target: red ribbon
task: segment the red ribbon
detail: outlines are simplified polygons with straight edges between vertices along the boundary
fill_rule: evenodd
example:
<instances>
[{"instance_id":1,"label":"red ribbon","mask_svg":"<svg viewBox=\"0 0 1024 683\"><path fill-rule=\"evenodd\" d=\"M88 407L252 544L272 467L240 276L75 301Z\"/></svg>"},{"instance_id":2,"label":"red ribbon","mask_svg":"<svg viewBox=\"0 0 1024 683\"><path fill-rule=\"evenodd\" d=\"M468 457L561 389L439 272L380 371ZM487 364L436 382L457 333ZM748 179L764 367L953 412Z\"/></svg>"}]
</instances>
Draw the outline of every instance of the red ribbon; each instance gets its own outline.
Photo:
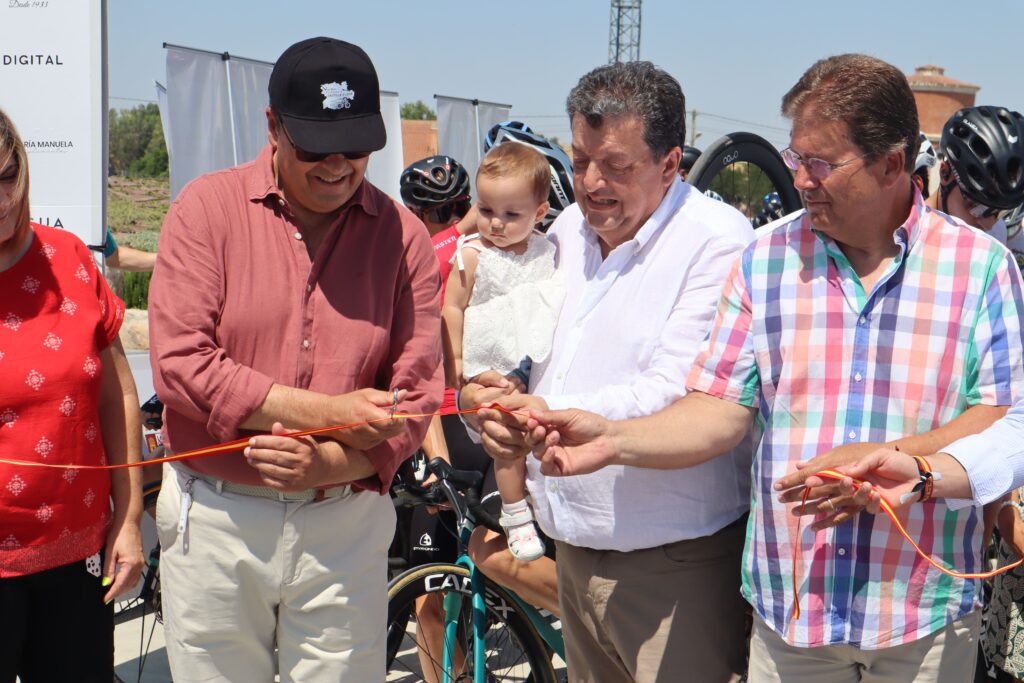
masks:
<instances>
[{"instance_id":1,"label":"red ribbon","mask_svg":"<svg viewBox=\"0 0 1024 683\"><path fill-rule=\"evenodd\" d=\"M90 470L114 470L180 461L238 451L250 445L250 440L254 437L246 437L240 439L149 460L127 463L98 465L46 463L13 459L0 458L0 464L59 469ZM484 408L493 409L511 415L527 415L523 412L509 410L497 404L471 409L439 412L435 413L396 413L389 417L353 423L288 432L282 435L296 438L355 428L365 425L395 419L407 419L448 415L474 413Z\"/></svg>"},{"instance_id":2,"label":"red ribbon","mask_svg":"<svg viewBox=\"0 0 1024 683\"><path fill-rule=\"evenodd\" d=\"M986 579L1011 570L1024 563L1024 557L1013 563L991 571L974 573L959 572L947 567L924 552L906 530L888 502L882 497L881 507L901 534L921 558L943 573L956 578L975 579ZM801 515L797 523L796 536L793 546L793 565L792 586L794 594L794 607L791 619L796 620L800 615L797 562L800 549ZM815 475L824 479L841 480L847 476L834 470L825 469ZM806 504L811 488L806 488L802 497L802 504ZM855 491L864 483L853 478L853 484Z\"/></svg>"}]
</instances>

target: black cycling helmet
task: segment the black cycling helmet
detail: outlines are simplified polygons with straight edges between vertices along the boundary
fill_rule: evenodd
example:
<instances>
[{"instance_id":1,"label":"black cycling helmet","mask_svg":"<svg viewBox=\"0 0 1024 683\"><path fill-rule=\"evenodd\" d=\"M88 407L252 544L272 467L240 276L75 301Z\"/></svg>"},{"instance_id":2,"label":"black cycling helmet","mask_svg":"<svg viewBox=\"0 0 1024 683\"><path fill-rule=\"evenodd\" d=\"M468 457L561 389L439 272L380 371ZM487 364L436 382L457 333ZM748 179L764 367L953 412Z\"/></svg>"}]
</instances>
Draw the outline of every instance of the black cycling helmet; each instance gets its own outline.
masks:
<instances>
[{"instance_id":1,"label":"black cycling helmet","mask_svg":"<svg viewBox=\"0 0 1024 683\"><path fill-rule=\"evenodd\" d=\"M551 182L548 199L549 209L541 224L546 229L560 213L575 201L572 183L572 162L562 148L543 137L532 132L527 124L515 121L506 121L493 126L486 135L484 141L485 152L508 139L532 147L547 159L551 173Z\"/></svg>"},{"instance_id":2,"label":"black cycling helmet","mask_svg":"<svg viewBox=\"0 0 1024 683\"><path fill-rule=\"evenodd\" d=\"M682 153L679 164L679 168L689 173L702 151L689 145L682 147Z\"/></svg>"},{"instance_id":3,"label":"black cycling helmet","mask_svg":"<svg viewBox=\"0 0 1024 683\"><path fill-rule=\"evenodd\" d=\"M460 201L468 201L470 194L470 183L468 173L456 160L444 155L437 155L414 162L403 171L400 177L400 191L403 202L411 209L423 211Z\"/></svg>"},{"instance_id":4,"label":"black cycling helmet","mask_svg":"<svg viewBox=\"0 0 1024 683\"><path fill-rule=\"evenodd\" d=\"M1017 112L994 106L977 106L959 110L944 125L940 144L943 155L950 165L964 195L978 204L998 209L1012 209L1024 201L1024 118Z\"/></svg>"}]
</instances>

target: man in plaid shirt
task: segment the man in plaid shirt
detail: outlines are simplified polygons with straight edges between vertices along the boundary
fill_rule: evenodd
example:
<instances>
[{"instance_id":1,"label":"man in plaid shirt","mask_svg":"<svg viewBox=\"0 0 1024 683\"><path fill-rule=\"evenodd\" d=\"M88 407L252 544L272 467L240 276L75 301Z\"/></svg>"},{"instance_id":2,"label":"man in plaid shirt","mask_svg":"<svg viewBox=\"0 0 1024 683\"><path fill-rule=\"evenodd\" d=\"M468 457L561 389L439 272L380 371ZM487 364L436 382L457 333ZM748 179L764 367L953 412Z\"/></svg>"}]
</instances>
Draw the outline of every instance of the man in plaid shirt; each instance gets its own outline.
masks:
<instances>
[{"instance_id":1,"label":"man in plaid shirt","mask_svg":"<svg viewBox=\"0 0 1024 683\"><path fill-rule=\"evenodd\" d=\"M1021 275L1006 249L985 235L925 205L910 180L919 127L914 100L904 75L893 66L864 55L841 55L816 62L783 99L782 110L792 121L791 146L783 152L806 206L745 249L726 282L713 328L686 381L690 393L658 415L615 423L581 411L536 412L531 439L547 473L568 475L588 472L611 463L657 468L690 467L735 446L753 424L761 437L752 471L752 499L742 573L744 594L756 612L750 664L750 682L957 682L971 680L977 648L979 582L944 576L916 555L885 515L850 514L878 494L867 485L856 495L827 495L808 504L822 516L797 537L797 518L772 485L817 455L808 472L849 462L887 441L910 453L930 454L960 437L980 430L1002 415L1024 385L1021 336ZM979 571L982 529L981 508L952 509L935 500L903 510L905 527L927 553L964 572Z\"/></svg>"}]
</instances>

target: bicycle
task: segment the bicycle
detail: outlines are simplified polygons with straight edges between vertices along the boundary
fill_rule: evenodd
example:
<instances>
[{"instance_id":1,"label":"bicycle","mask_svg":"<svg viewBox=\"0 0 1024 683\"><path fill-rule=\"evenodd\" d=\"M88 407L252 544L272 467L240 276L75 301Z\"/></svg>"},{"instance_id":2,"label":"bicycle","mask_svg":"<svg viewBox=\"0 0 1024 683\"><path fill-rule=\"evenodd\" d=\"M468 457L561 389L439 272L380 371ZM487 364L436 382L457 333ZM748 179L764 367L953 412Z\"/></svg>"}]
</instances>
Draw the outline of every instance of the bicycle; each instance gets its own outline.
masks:
<instances>
[{"instance_id":1,"label":"bicycle","mask_svg":"<svg viewBox=\"0 0 1024 683\"><path fill-rule=\"evenodd\" d=\"M725 135L714 142L698 157L687 177L688 182L702 191L713 190L723 197L724 201L735 207L753 221L764 197L772 192L778 192L785 214L799 210L802 206L801 197L793 185L793 177L777 150L767 140L753 133L738 132Z\"/></svg>"},{"instance_id":2,"label":"bicycle","mask_svg":"<svg viewBox=\"0 0 1024 683\"><path fill-rule=\"evenodd\" d=\"M387 667L389 681L432 680L424 677L423 662L428 662L443 683L465 682L522 681L553 683L558 680L552 659L555 653L564 660L564 645L559 624L553 615L526 603L511 590L491 582L475 567L465 549L477 523L499 531L497 520L480 505L478 489L483 477L477 472L454 470L442 460L435 458L426 465L437 480L425 489L404 483L393 487L397 505L450 505L458 522L459 555L454 563L433 563L407 570L390 581L388 592ZM414 616L416 599L422 596L441 601L444 618L443 652L433 652L417 631Z\"/></svg>"}]
</instances>

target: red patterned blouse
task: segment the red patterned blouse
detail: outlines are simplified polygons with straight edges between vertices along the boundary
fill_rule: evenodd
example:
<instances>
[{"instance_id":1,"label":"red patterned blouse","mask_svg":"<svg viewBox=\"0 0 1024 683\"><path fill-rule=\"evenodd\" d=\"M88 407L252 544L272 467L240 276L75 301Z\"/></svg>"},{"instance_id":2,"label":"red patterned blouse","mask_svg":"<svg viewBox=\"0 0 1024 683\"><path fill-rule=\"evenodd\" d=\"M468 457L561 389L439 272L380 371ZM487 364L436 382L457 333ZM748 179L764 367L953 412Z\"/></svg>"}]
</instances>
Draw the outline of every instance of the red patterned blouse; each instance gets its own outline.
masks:
<instances>
[{"instance_id":1,"label":"red patterned blouse","mask_svg":"<svg viewBox=\"0 0 1024 683\"><path fill-rule=\"evenodd\" d=\"M100 353L112 343L124 318L124 304L110 290L87 247L71 233L33 223L34 238L28 252L13 266L0 275L0 458L67 464L100 464L106 462L99 420ZM109 472L30 467L0 463L0 578L30 574L80 560L100 550L110 514Z\"/></svg>"}]
</instances>

